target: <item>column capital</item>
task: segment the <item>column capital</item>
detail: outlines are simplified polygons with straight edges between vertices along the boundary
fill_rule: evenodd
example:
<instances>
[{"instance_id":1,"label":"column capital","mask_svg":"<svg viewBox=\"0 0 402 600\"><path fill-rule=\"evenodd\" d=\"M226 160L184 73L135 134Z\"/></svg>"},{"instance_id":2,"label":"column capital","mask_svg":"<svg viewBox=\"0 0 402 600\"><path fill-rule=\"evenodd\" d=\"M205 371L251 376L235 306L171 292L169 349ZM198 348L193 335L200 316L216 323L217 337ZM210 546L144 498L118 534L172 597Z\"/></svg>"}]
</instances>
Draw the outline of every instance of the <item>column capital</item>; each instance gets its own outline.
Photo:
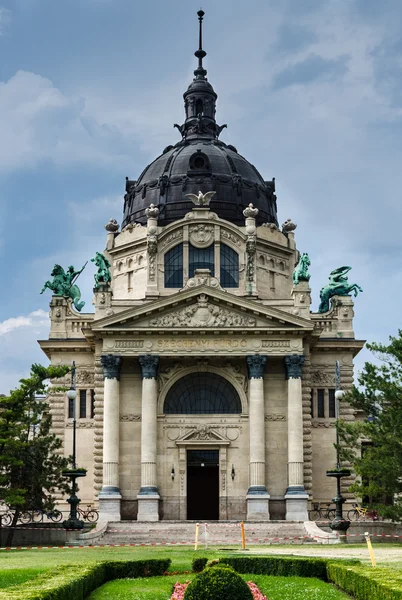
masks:
<instances>
[{"instance_id":1,"label":"column capital","mask_svg":"<svg viewBox=\"0 0 402 600\"><path fill-rule=\"evenodd\" d=\"M288 379L292 378L297 379L302 377L302 369L304 362L304 355L294 354L290 355L287 355L284 357L286 369L286 378Z\"/></svg>"},{"instance_id":2,"label":"column capital","mask_svg":"<svg viewBox=\"0 0 402 600\"><path fill-rule=\"evenodd\" d=\"M152 379L152 378L156 379L158 370L159 362L160 358L159 355L152 355L148 354L146 355L139 355L138 358L141 367L142 379Z\"/></svg>"},{"instance_id":3,"label":"column capital","mask_svg":"<svg viewBox=\"0 0 402 600\"><path fill-rule=\"evenodd\" d=\"M104 377L108 379L115 379L120 380L120 370L123 358L120 356L111 354L101 355L101 362L104 372Z\"/></svg>"},{"instance_id":4,"label":"column capital","mask_svg":"<svg viewBox=\"0 0 402 600\"><path fill-rule=\"evenodd\" d=\"M249 374L250 379L254 378L257 379L263 378L265 368L268 358L266 355L252 355L247 357L247 362Z\"/></svg>"}]
</instances>

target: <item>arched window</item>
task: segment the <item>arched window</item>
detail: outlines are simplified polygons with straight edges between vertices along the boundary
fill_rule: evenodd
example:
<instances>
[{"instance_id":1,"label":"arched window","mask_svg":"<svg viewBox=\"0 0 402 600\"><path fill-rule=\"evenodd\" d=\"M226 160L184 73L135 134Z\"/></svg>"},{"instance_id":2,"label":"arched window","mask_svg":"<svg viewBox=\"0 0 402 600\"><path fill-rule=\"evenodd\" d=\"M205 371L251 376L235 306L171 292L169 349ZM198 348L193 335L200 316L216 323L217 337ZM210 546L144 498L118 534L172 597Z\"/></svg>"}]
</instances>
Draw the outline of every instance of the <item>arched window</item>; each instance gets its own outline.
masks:
<instances>
[{"instance_id":1,"label":"arched window","mask_svg":"<svg viewBox=\"0 0 402 600\"><path fill-rule=\"evenodd\" d=\"M222 287L231 288L239 287L239 258L237 252L235 251L225 244L220 244L220 283Z\"/></svg>"},{"instance_id":2,"label":"arched window","mask_svg":"<svg viewBox=\"0 0 402 600\"><path fill-rule=\"evenodd\" d=\"M207 248L197 248L189 244L189 278L193 277L196 269L208 269L211 271L211 275L214 276L214 246L213 244Z\"/></svg>"},{"instance_id":3,"label":"arched window","mask_svg":"<svg viewBox=\"0 0 402 600\"><path fill-rule=\"evenodd\" d=\"M183 287L183 244L178 244L166 253L164 257L164 282L165 288L179 288Z\"/></svg>"},{"instance_id":4,"label":"arched window","mask_svg":"<svg viewBox=\"0 0 402 600\"><path fill-rule=\"evenodd\" d=\"M203 114L203 103L201 99L197 99L196 102L196 115Z\"/></svg>"},{"instance_id":5,"label":"arched window","mask_svg":"<svg viewBox=\"0 0 402 600\"><path fill-rule=\"evenodd\" d=\"M164 403L164 414L242 414L241 402L238 393L229 381L217 374L206 372L194 372L183 377L169 390Z\"/></svg>"}]
</instances>

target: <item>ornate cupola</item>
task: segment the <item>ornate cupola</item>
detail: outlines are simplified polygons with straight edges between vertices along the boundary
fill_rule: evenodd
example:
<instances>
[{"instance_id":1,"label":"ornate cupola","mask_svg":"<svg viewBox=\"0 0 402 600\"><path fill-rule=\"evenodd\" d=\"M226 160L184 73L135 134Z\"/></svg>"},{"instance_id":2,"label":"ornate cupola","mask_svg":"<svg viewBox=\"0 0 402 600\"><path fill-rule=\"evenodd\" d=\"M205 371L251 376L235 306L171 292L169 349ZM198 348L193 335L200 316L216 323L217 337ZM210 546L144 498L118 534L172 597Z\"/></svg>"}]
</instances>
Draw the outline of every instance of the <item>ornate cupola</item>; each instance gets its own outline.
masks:
<instances>
[{"instance_id":1,"label":"ornate cupola","mask_svg":"<svg viewBox=\"0 0 402 600\"><path fill-rule=\"evenodd\" d=\"M197 195L200 191L204 194L210 191L216 192L210 204L210 209L220 217L240 226L244 225L243 211L251 202L258 210L257 224L270 223L278 225L276 200L274 179L265 181L255 167L239 154L235 146L225 143L218 138L225 125L217 125L215 118L217 95L206 76L207 72L203 64L206 53L203 48L202 31L204 13L201 9L198 13L199 27L199 43L195 55L198 61L193 80L184 94L185 112L185 122L181 125L175 125L181 135L181 140L174 145L167 146L159 157L144 169L138 180L131 180L127 178L125 195L123 228L132 223L147 224L145 210L153 203L160 211L158 224L164 226L182 218L193 209L188 197L189 192Z\"/></svg>"},{"instance_id":2,"label":"ornate cupola","mask_svg":"<svg viewBox=\"0 0 402 600\"><path fill-rule=\"evenodd\" d=\"M189 139L192 137L218 138L222 130L227 125L217 126L215 119L217 95L212 86L208 81L206 76L207 72L203 65L203 59L207 55L202 46L202 24L204 13L201 9L197 14L199 18L199 47L195 54L198 59L198 66L194 72L195 77L184 94L186 120L182 126L176 125L182 135L183 139Z\"/></svg>"}]
</instances>

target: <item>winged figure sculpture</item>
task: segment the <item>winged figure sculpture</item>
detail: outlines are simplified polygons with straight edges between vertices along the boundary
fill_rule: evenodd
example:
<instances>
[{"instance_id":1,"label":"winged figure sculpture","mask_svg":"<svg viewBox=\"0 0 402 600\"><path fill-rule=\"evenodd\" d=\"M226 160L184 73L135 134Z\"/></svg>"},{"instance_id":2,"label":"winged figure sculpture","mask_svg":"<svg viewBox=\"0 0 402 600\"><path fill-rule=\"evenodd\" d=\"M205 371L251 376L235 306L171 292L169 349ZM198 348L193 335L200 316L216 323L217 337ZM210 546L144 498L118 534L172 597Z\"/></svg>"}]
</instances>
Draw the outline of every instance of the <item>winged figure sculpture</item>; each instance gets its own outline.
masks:
<instances>
[{"instance_id":1,"label":"winged figure sculpture","mask_svg":"<svg viewBox=\"0 0 402 600\"><path fill-rule=\"evenodd\" d=\"M212 198L216 193L215 191L211 191L204 194L200 191L199 191L198 195L192 194L186 194L186 198L187 196L194 204L194 205L202 207L205 206L209 206L209 203Z\"/></svg>"}]
</instances>

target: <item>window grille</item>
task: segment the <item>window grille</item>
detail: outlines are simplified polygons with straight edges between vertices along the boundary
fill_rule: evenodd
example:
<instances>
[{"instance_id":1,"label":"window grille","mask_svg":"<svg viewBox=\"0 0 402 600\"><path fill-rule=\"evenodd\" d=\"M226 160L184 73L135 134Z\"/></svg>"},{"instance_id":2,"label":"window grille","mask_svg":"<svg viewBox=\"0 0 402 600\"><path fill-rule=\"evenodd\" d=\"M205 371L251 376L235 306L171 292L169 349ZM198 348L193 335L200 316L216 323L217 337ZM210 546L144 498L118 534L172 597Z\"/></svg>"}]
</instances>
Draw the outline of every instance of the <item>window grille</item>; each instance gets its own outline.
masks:
<instances>
[{"instance_id":1,"label":"window grille","mask_svg":"<svg viewBox=\"0 0 402 600\"><path fill-rule=\"evenodd\" d=\"M80 398L79 411L79 418L86 418L86 390L80 390L79 393Z\"/></svg>"},{"instance_id":2,"label":"window grille","mask_svg":"<svg viewBox=\"0 0 402 600\"><path fill-rule=\"evenodd\" d=\"M74 417L75 404L75 400L73 399L68 399L68 417L69 419L73 419Z\"/></svg>"},{"instance_id":3,"label":"window grille","mask_svg":"<svg viewBox=\"0 0 402 600\"><path fill-rule=\"evenodd\" d=\"M239 258L237 252L225 244L220 244L220 283L222 287L231 288L239 287Z\"/></svg>"},{"instance_id":4,"label":"window grille","mask_svg":"<svg viewBox=\"0 0 402 600\"><path fill-rule=\"evenodd\" d=\"M319 418L323 418L325 417L324 398L324 389L317 389L317 417Z\"/></svg>"},{"instance_id":5,"label":"window grille","mask_svg":"<svg viewBox=\"0 0 402 600\"><path fill-rule=\"evenodd\" d=\"M180 379L169 391L165 400L164 409L164 414L241 414L241 402L238 394L234 387L224 378L214 373L201 372L187 375Z\"/></svg>"},{"instance_id":6,"label":"window grille","mask_svg":"<svg viewBox=\"0 0 402 600\"><path fill-rule=\"evenodd\" d=\"M179 288L183 287L183 244L178 244L166 253L164 259L164 282L165 288Z\"/></svg>"},{"instance_id":7,"label":"window grille","mask_svg":"<svg viewBox=\"0 0 402 600\"><path fill-rule=\"evenodd\" d=\"M213 244L207 248L197 248L189 244L189 276L190 278L194 277L194 273L196 269L209 269L213 277L214 275L214 246Z\"/></svg>"}]
</instances>

